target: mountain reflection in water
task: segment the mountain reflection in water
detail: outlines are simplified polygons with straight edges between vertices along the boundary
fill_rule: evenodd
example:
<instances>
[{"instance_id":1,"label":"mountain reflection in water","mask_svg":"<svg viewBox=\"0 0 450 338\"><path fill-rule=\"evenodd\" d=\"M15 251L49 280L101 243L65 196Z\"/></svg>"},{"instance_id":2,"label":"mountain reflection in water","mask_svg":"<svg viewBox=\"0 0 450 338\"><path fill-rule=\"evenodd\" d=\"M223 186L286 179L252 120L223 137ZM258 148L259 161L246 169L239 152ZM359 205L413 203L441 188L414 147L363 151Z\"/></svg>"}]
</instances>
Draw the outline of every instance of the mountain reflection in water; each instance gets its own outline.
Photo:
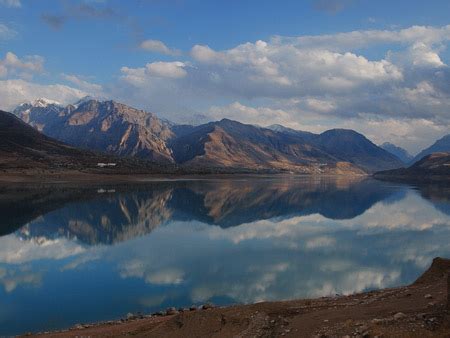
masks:
<instances>
[{"instance_id":1,"label":"mountain reflection in water","mask_svg":"<svg viewBox=\"0 0 450 338\"><path fill-rule=\"evenodd\" d=\"M349 293L404 284L413 281L436 256L450 256L450 195L448 187L424 186L414 187L384 183L369 179L288 177L264 178L243 177L232 179L189 180L151 182L138 184L70 186L66 185L2 186L0 193L0 334L10 334L69 326L75 323L97 321L120 317L129 312L151 312L170 306L183 306L210 301L223 304L322 296L338 293Z\"/></svg>"}]
</instances>

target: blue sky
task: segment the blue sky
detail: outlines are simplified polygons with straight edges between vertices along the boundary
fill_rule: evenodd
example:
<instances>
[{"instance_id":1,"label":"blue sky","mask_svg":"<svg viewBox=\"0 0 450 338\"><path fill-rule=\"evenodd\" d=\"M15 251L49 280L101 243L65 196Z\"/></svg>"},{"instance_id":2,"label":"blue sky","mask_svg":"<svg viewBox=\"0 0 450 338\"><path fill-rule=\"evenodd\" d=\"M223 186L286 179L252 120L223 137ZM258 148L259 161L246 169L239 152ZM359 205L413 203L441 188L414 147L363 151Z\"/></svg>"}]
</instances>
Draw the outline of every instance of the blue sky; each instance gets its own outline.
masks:
<instances>
[{"instance_id":1,"label":"blue sky","mask_svg":"<svg viewBox=\"0 0 450 338\"><path fill-rule=\"evenodd\" d=\"M119 100L178 122L199 122L227 117L250 123L265 125L276 123L318 132L332 127L349 127L364 133L377 143L391 141L415 152L448 132L450 100L449 52L447 46L450 36L450 1L379 1L357 0L260 1L141 0L130 1L108 0L0 0L0 108L10 110L19 103L45 96L66 104L86 94Z\"/></svg>"}]
</instances>

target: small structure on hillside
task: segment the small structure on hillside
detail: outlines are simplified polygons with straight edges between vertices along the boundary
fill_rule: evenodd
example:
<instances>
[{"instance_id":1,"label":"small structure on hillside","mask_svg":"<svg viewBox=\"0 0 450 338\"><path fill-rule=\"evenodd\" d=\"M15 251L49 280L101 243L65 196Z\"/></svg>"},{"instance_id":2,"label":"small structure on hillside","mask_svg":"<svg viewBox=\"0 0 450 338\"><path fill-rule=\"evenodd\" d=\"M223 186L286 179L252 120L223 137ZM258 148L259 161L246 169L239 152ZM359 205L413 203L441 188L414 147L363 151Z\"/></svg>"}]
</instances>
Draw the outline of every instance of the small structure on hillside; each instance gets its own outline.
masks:
<instances>
[{"instance_id":1,"label":"small structure on hillside","mask_svg":"<svg viewBox=\"0 0 450 338\"><path fill-rule=\"evenodd\" d=\"M114 167L118 164L114 163L97 163L97 166L101 168L110 167Z\"/></svg>"}]
</instances>

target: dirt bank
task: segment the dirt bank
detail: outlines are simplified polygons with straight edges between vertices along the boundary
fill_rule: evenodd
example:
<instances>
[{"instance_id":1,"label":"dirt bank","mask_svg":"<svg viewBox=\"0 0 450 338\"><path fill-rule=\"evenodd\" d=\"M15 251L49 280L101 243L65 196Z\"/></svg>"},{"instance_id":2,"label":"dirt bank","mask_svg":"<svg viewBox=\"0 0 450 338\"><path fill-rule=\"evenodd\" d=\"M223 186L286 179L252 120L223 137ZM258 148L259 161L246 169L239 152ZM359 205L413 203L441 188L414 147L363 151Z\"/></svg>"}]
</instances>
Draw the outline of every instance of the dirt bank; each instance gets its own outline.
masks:
<instances>
[{"instance_id":1,"label":"dirt bank","mask_svg":"<svg viewBox=\"0 0 450 338\"><path fill-rule=\"evenodd\" d=\"M187 311L163 316L147 316L142 319L132 319L116 322L88 325L82 325L67 331L42 334L46 337L105 336L109 337L131 335L154 337L292 337L343 337L347 336L370 337L450 337L450 315L448 302L450 263L448 259L436 258L429 269L413 285L346 296L278 302L267 302L248 305Z\"/></svg>"}]
</instances>

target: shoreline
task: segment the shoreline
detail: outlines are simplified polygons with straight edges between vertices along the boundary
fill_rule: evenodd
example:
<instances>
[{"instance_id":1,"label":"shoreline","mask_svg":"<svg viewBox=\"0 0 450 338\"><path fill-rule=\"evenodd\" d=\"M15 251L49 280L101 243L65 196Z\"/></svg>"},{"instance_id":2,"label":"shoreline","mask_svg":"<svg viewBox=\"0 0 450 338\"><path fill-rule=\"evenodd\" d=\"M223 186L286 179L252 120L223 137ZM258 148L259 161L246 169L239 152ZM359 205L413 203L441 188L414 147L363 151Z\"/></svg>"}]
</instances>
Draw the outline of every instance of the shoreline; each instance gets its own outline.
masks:
<instances>
[{"instance_id":1,"label":"shoreline","mask_svg":"<svg viewBox=\"0 0 450 338\"><path fill-rule=\"evenodd\" d=\"M328 178L343 178L351 180L369 178L373 176L368 174L364 175L324 174L279 173L208 173L204 174L200 173L164 173L144 174L140 173L132 174L102 173L87 173L77 171L73 172L62 172L37 174L19 173L0 173L0 183L69 183L73 182L118 183L140 183L160 181L193 180L208 180L238 178L260 178L264 179L271 178L315 178L319 179Z\"/></svg>"},{"instance_id":2,"label":"shoreline","mask_svg":"<svg viewBox=\"0 0 450 338\"><path fill-rule=\"evenodd\" d=\"M187 309L181 312L172 308L163 313L143 316L129 314L126 319L90 324L78 324L70 329L35 334L42 337L106 336L111 337L127 335L134 335L152 337L175 337L198 336L233 337L240 336L272 337L276 336L299 337L450 337L450 259L435 258L431 266L412 285L366 292L346 296L324 297L320 298L270 302L222 307L206 305L201 309Z\"/></svg>"}]
</instances>

